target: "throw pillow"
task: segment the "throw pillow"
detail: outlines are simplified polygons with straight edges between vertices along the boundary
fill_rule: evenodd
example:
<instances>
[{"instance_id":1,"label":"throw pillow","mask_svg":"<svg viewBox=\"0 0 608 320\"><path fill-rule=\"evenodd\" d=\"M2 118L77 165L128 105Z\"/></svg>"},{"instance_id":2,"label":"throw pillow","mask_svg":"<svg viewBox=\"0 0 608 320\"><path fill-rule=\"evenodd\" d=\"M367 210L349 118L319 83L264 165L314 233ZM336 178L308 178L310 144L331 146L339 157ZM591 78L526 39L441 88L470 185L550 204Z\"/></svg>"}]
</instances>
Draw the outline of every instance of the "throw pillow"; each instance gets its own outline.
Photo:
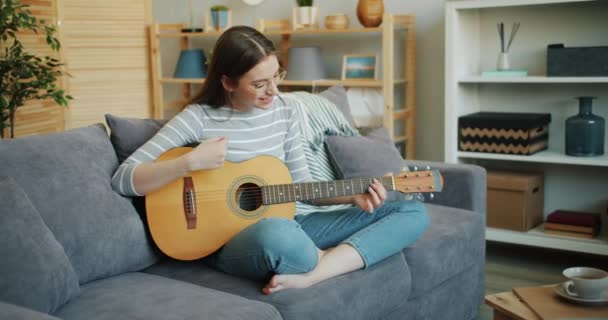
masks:
<instances>
[{"instance_id":1,"label":"throw pillow","mask_svg":"<svg viewBox=\"0 0 608 320\"><path fill-rule=\"evenodd\" d=\"M319 93L319 95L327 99L334 104L337 108L344 116L348 120L349 124L354 125L354 119L352 115L348 100L347 93L346 89L341 85L335 85Z\"/></svg>"},{"instance_id":2,"label":"throw pillow","mask_svg":"<svg viewBox=\"0 0 608 320\"><path fill-rule=\"evenodd\" d=\"M104 126L99 124L54 134L40 135L0 141L0 175L11 176L26 193L57 240L63 247L82 283L131 271L138 271L157 261L156 253L146 235L146 231L142 221L129 200L115 192L111 186L111 178L118 165L118 160Z\"/></svg>"},{"instance_id":3,"label":"throw pillow","mask_svg":"<svg viewBox=\"0 0 608 320\"><path fill-rule=\"evenodd\" d=\"M391 140L386 129L382 127L373 130L366 136L356 136L352 137L344 136L327 136L325 140L329 155L337 174L340 179L379 177L387 173L398 173L404 168L404 161L399 152Z\"/></svg>"},{"instance_id":4,"label":"throw pillow","mask_svg":"<svg viewBox=\"0 0 608 320\"><path fill-rule=\"evenodd\" d=\"M106 123L110 129L110 140L118 158L118 162L121 163L125 160L142 145L155 135L160 128L168 121L165 120L129 118L116 116L111 114L105 114Z\"/></svg>"},{"instance_id":5,"label":"throw pillow","mask_svg":"<svg viewBox=\"0 0 608 320\"><path fill-rule=\"evenodd\" d=\"M404 160L390 138L386 129L382 127L373 130L366 136L327 136L325 142L329 155L330 160L339 179L381 177L388 173L396 174L402 171L405 165ZM400 192L390 192L388 200L404 199Z\"/></svg>"},{"instance_id":6,"label":"throw pillow","mask_svg":"<svg viewBox=\"0 0 608 320\"><path fill-rule=\"evenodd\" d=\"M0 177L0 201L1 205L0 223L0 268L0 300L46 313L51 313L72 298L79 294L78 277L64 251L44 222L26 194L11 177Z\"/></svg>"}]
</instances>

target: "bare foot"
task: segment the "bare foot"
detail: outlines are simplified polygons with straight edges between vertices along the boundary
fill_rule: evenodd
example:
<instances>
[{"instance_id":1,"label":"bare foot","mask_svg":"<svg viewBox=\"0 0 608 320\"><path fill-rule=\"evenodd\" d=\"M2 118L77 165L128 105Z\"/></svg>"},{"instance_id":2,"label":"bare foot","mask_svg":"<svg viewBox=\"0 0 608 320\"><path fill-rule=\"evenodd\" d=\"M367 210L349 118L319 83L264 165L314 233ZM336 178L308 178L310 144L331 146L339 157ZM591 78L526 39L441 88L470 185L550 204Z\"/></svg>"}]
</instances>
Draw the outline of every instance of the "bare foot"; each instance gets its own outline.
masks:
<instances>
[{"instance_id":1,"label":"bare foot","mask_svg":"<svg viewBox=\"0 0 608 320\"><path fill-rule=\"evenodd\" d=\"M311 272L299 274L278 274L273 276L268 283L262 290L263 293L268 295L285 289L294 288L305 288L310 286L316 283L311 276L312 270ZM317 266L326 252L322 250L318 249L318 259Z\"/></svg>"}]
</instances>

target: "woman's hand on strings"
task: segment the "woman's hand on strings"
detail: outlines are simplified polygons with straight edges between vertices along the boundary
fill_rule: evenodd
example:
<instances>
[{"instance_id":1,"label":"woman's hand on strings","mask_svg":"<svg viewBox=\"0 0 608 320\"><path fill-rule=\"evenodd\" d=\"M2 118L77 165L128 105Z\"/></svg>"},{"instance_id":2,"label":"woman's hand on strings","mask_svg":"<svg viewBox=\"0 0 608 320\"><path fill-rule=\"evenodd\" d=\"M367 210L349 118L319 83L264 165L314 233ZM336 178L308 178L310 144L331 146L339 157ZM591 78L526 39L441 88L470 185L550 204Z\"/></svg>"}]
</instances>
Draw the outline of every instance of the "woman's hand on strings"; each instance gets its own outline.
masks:
<instances>
[{"instance_id":1,"label":"woman's hand on strings","mask_svg":"<svg viewBox=\"0 0 608 320\"><path fill-rule=\"evenodd\" d=\"M366 211L371 214L377 208L381 207L384 203L387 196L387 192L383 185L378 180L374 178L372 184L368 188L368 193L353 196L353 204Z\"/></svg>"}]
</instances>

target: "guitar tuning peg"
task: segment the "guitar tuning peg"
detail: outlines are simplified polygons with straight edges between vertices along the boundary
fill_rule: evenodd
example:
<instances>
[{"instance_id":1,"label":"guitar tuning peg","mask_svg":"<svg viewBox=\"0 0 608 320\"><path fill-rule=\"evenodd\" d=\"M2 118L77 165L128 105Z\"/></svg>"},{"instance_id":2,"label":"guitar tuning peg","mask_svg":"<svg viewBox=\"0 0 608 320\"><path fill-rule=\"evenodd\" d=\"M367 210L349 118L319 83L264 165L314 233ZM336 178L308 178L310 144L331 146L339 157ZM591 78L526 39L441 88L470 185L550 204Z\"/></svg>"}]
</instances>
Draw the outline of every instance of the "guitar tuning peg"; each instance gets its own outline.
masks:
<instances>
[{"instance_id":1,"label":"guitar tuning peg","mask_svg":"<svg viewBox=\"0 0 608 320\"><path fill-rule=\"evenodd\" d=\"M429 199L432 200L434 199L434 193L430 193L429 195Z\"/></svg>"},{"instance_id":2,"label":"guitar tuning peg","mask_svg":"<svg viewBox=\"0 0 608 320\"><path fill-rule=\"evenodd\" d=\"M418 171L418 166L413 166L413 170L411 171Z\"/></svg>"},{"instance_id":3,"label":"guitar tuning peg","mask_svg":"<svg viewBox=\"0 0 608 320\"><path fill-rule=\"evenodd\" d=\"M430 171L431 169L431 167L427 165L425 168L425 170Z\"/></svg>"}]
</instances>

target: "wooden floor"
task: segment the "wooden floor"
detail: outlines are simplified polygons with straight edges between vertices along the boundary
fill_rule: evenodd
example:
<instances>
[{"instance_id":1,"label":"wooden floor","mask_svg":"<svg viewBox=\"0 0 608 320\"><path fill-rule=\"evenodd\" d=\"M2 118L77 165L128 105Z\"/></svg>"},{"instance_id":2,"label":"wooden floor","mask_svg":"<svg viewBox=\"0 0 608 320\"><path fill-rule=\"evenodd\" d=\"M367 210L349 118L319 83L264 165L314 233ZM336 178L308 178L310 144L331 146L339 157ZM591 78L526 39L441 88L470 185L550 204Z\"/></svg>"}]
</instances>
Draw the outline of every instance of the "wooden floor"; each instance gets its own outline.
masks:
<instances>
[{"instance_id":1,"label":"wooden floor","mask_svg":"<svg viewBox=\"0 0 608 320\"><path fill-rule=\"evenodd\" d=\"M486 276L486 294L490 294L505 291L510 291L512 287L523 286L532 286L558 283L566 280L561 273L563 269L574 266L583 266L594 267L608 270L608 257L531 247L510 245L492 242L487 243L485 272ZM480 310L479 320L493 320L493 310L484 304Z\"/></svg>"}]
</instances>

